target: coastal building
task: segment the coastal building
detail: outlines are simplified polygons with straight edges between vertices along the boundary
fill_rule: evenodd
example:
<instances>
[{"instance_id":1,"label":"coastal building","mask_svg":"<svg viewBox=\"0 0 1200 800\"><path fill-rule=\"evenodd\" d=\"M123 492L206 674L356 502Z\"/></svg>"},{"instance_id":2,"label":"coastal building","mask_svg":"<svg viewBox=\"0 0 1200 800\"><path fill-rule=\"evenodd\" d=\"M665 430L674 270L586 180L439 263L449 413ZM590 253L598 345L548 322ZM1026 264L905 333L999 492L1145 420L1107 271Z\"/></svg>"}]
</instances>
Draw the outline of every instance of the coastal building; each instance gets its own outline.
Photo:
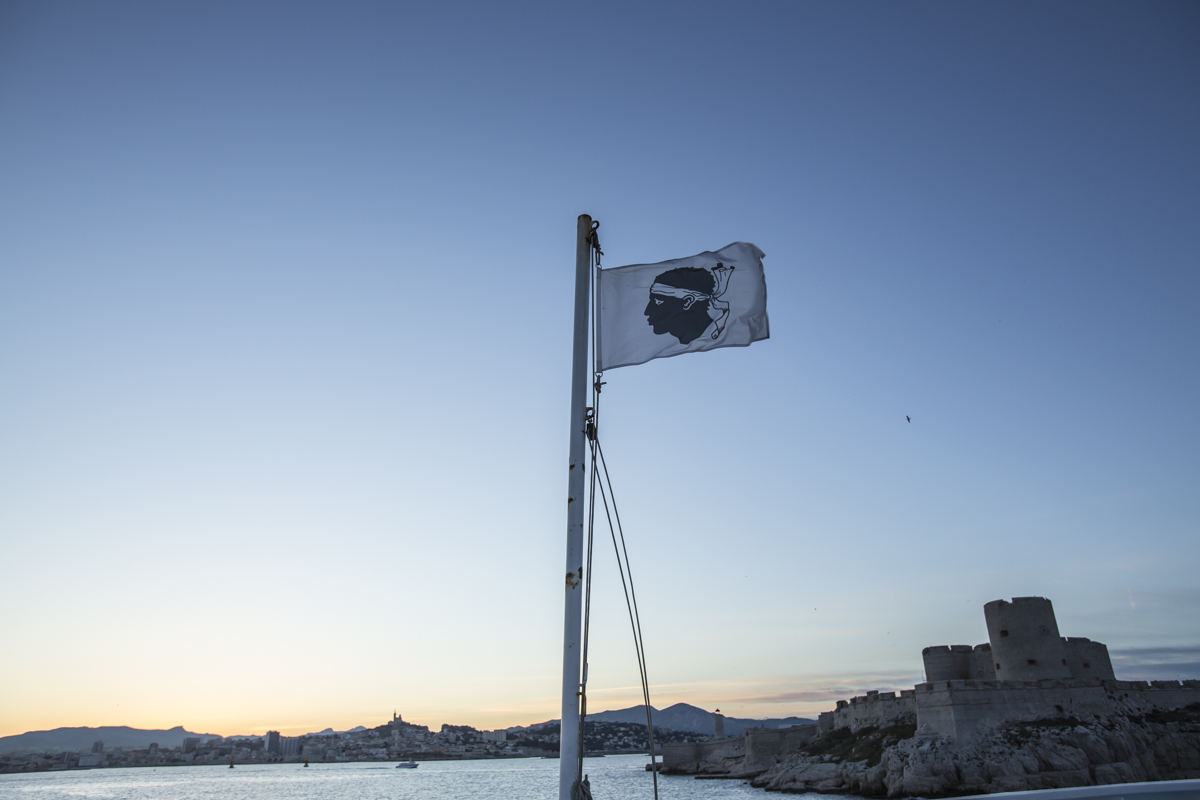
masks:
<instances>
[{"instance_id":1,"label":"coastal building","mask_svg":"<svg viewBox=\"0 0 1200 800\"><path fill-rule=\"evenodd\" d=\"M268 731L264 736L264 748L267 753L272 754L281 754L281 738L278 731Z\"/></svg>"}]
</instances>

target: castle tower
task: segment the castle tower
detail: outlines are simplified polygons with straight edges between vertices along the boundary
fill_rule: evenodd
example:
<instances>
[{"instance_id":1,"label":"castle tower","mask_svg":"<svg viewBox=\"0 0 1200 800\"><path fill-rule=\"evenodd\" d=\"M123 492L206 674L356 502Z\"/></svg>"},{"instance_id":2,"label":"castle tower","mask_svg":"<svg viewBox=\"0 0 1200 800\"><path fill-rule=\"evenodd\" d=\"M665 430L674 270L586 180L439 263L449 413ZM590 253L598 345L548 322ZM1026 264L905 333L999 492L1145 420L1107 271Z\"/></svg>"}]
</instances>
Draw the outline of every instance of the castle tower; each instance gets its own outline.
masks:
<instances>
[{"instance_id":1,"label":"castle tower","mask_svg":"<svg viewBox=\"0 0 1200 800\"><path fill-rule=\"evenodd\" d=\"M990 643L983 643L974 647L969 659L968 676L970 679L996 681L995 663Z\"/></svg>"},{"instance_id":2,"label":"castle tower","mask_svg":"<svg viewBox=\"0 0 1200 800\"><path fill-rule=\"evenodd\" d=\"M995 679L1003 681L1053 679L1066 679L1072 677L1067 661L1063 641L1059 633L1051 602L1043 597L1014 597L1012 601L996 600L985 604L984 611L995 669Z\"/></svg>"},{"instance_id":3,"label":"castle tower","mask_svg":"<svg viewBox=\"0 0 1200 800\"><path fill-rule=\"evenodd\" d=\"M964 680L970 678L969 665L972 648L968 645L947 645L926 647L922 651L922 657L926 681Z\"/></svg>"},{"instance_id":4,"label":"castle tower","mask_svg":"<svg viewBox=\"0 0 1200 800\"><path fill-rule=\"evenodd\" d=\"M1106 645L1083 637L1066 637L1063 641L1065 655L1072 677L1080 679L1098 678L1115 681L1115 675Z\"/></svg>"}]
</instances>

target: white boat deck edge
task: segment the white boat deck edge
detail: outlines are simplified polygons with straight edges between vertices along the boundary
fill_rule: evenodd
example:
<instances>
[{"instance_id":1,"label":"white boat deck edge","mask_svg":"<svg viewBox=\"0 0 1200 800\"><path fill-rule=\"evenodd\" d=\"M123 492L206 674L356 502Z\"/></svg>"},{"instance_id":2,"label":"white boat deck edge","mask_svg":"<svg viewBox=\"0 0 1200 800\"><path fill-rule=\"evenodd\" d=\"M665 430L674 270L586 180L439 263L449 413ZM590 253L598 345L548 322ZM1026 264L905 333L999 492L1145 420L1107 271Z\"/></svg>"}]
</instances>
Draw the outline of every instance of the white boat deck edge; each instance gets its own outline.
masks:
<instances>
[{"instance_id":1,"label":"white boat deck edge","mask_svg":"<svg viewBox=\"0 0 1200 800\"><path fill-rule=\"evenodd\" d=\"M1200 779L1187 779L1183 780L1143 782L1133 783L1010 792L985 795L990 798L1030 798L1030 800L1090 800L1102 798L1106 800L1124 800L1136 798L1136 800L1200 800Z\"/></svg>"}]
</instances>

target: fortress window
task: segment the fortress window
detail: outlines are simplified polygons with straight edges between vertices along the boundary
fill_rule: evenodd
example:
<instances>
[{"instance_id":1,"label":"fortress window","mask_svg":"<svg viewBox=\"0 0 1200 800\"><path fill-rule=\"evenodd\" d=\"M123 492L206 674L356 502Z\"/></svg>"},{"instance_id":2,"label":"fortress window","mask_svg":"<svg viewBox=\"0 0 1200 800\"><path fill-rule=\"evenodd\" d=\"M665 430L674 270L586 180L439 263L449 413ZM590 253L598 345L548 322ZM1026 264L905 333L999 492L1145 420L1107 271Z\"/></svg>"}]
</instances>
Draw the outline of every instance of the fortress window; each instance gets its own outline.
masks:
<instances>
[{"instance_id":1,"label":"fortress window","mask_svg":"<svg viewBox=\"0 0 1200 800\"><path fill-rule=\"evenodd\" d=\"M1027 663L1031 666L1036 666L1038 662L1037 661L1036 659L1028 659Z\"/></svg>"},{"instance_id":2,"label":"fortress window","mask_svg":"<svg viewBox=\"0 0 1200 800\"><path fill-rule=\"evenodd\" d=\"M1082 666L1083 666L1084 669L1090 669L1090 664L1086 662L1084 662Z\"/></svg>"},{"instance_id":3,"label":"fortress window","mask_svg":"<svg viewBox=\"0 0 1200 800\"><path fill-rule=\"evenodd\" d=\"M1001 630L1000 633L1001 638L1005 638L1009 636L1009 634L1008 630Z\"/></svg>"},{"instance_id":4,"label":"fortress window","mask_svg":"<svg viewBox=\"0 0 1200 800\"><path fill-rule=\"evenodd\" d=\"M1067 663L1066 659L1062 659L1062 663L1063 665L1067 665Z\"/></svg>"},{"instance_id":5,"label":"fortress window","mask_svg":"<svg viewBox=\"0 0 1200 800\"><path fill-rule=\"evenodd\" d=\"M998 663L996 663L995 666L996 670L1000 670L1001 669L1001 665Z\"/></svg>"}]
</instances>

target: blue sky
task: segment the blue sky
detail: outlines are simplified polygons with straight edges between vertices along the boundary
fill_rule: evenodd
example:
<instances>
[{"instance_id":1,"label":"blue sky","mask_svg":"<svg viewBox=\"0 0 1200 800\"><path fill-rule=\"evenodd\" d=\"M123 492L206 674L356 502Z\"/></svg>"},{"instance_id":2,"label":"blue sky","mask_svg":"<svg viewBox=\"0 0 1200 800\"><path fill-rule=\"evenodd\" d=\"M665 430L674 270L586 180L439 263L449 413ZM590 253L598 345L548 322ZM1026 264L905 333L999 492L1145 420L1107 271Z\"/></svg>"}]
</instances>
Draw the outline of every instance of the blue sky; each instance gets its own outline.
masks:
<instances>
[{"instance_id":1,"label":"blue sky","mask_svg":"<svg viewBox=\"0 0 1200 800\"><path fill-rule=\"evenodd\" d=\"M602 427L638 574L655 704L684 701L742 716L812 715L856 690L910 686L921 677L921 646L984 641L983 602L1026 594L1052 598L1063 634L1106 641L1122 677L1200 677L1200 403L1200 46L1200 13L1189 3L349 4L8 3L0 7L0 634L0 734L65 725L185 726L227 733L371 725L396 709L420 723L495 727L556 717L575 215L599 218L607 266L678 258L744 239L765 250L772 339L752 346L610 371ZM591 707L636 703L636 671L610 554L600 553Z\"/></svg>"}]
</instances>

